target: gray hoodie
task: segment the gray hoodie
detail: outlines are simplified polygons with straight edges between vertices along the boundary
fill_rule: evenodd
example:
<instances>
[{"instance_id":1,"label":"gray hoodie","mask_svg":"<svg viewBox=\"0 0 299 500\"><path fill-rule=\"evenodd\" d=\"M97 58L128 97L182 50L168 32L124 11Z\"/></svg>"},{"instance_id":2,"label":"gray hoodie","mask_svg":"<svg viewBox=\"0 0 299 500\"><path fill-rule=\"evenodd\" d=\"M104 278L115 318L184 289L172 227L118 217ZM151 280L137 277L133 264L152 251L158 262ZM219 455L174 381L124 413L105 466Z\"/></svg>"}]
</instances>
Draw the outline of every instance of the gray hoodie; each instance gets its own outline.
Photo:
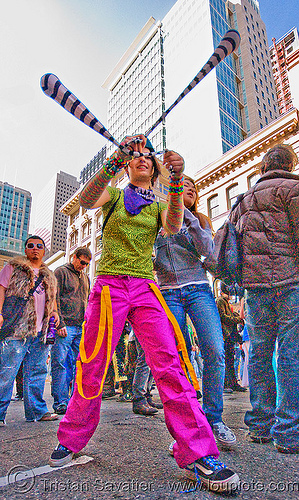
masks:
<instances>
[{"instance_id":1,"label":"gray hoodie","mask_svg":"<svg viewBox=\"0 0 299 500\"><path fill-rule=\"evenodd\" d=\"M206 274L201 261L201 256L209 256L213 251L213 241L210 227L202 228L198 219L185 207L183 224L179 233L169 236L162 236L160 231L155 242L155 255L154 268L157 273L158 283L161 288L182 285L189 283L200 282L208 282Z\"/></svg>"}]
</instances>

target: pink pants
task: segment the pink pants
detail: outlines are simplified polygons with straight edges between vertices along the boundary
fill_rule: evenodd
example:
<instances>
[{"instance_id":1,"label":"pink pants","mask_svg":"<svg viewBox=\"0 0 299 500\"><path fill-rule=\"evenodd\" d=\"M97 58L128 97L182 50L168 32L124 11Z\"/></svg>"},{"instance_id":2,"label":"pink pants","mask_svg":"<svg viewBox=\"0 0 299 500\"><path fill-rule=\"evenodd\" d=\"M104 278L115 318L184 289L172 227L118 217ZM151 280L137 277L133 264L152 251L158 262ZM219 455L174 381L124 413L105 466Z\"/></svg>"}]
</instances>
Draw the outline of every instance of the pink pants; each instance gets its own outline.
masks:
<instances>
[{"instance_id":1,"label":"pink pants","mask_svg":"<svg viewBox=\"0 0 299 500\"><path fill-rule=\"evenodd\" d=\"M110 360L121 335L127 317L145 352L147 362L154 377L164 409L166 426L176 442L174 449L174 456L178 464L182 468L199 458L209 455L220 456L211 428L196 398L196 392L187 379L181 367L174 336L173 328L161 304L149 286L150 280L126 276L98 276L90 297L85 316L85 346L87 358L91 355L94 349L98 333L101 308L101 292L103 286L108 285L110 290L113 318L112 346ZM59 442L74 452L80 451L87 443L95 431L100 418L101 394L93 399L86 399L79 394L76 380L73 396L70 401L65 415L59 425L58 436ZM104 339L97 356L88 363L82 363L82 385L84 397L89 397L98 394L107 359L107 327Z\"/></svg>"}]
</instances>

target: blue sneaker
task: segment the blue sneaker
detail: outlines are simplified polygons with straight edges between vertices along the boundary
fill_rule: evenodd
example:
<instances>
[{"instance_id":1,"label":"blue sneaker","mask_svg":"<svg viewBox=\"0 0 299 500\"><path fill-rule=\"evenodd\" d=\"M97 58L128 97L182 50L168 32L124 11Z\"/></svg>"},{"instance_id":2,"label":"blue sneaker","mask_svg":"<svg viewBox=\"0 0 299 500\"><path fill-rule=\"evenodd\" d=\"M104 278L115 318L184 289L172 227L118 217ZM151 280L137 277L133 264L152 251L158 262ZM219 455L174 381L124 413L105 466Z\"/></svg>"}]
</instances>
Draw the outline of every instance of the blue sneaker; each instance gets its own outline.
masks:
<instances>
[{"instance_id":1,"label":"blue sneaker","mask_svg":"<svg viewBox=\"0 0 299 500\"><path fill-rule=\"evenodd\" d=\"M208 489L214 492L223 493L221 492L233 493L237 491L240 484L240 480L238 475L230 469L225 466L226 465L213 456L207 456L199 459L185 468L188 473L188 478L202 483L206 485Z\"/></svg>"},{"instance_id":2,"label":"blue sneaker","mask_svg":"<svg viewBox=\"0 0 299 500\"><path fill-rule=\"evenodd\" d=\"M52 467L59 467L64 465L68 463L72 460L74 452L73 452L59 443L58 445L52 453L50 458L49 461L49 465Z\"/></svg>"}]
</instances>

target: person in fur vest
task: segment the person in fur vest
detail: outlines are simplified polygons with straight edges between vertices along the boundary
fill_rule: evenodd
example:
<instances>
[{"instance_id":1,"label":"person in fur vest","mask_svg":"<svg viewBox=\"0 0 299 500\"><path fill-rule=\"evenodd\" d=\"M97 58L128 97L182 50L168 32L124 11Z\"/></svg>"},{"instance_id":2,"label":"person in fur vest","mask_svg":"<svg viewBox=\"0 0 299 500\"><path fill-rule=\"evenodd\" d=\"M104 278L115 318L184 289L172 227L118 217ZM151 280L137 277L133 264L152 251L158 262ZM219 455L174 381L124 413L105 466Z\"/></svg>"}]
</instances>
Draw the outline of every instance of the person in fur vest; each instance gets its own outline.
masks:
<instances>
[{"instance_id":1,"label":"person in fur vest","mask_svg":"<svg viewBox=\"0 0 299 500\"><path fill-rule=\"evenodd\" d=\"M24 390L24 405L26 421L43 421L56 420L58 415L49 413L43 396L47 371L47 360L50 346L46 344L46 335L50 317L54 317L56 326L59 322L56 301L57 282L53 272L43 262L45 251L44 241L38 236L30 236L25 243L25 257L13 258L0 272L0 313L2 307L6 296L12 296L27 297L30 290L34 288L36 281L40 275L43 279L24 307L23 313L12 334L0 342L0 425L5 425L5 417L12 396L14 381L20 366L23 360ZM3 324L3 316L0 314L0 329Z\"/></svg>"}]
</instances>

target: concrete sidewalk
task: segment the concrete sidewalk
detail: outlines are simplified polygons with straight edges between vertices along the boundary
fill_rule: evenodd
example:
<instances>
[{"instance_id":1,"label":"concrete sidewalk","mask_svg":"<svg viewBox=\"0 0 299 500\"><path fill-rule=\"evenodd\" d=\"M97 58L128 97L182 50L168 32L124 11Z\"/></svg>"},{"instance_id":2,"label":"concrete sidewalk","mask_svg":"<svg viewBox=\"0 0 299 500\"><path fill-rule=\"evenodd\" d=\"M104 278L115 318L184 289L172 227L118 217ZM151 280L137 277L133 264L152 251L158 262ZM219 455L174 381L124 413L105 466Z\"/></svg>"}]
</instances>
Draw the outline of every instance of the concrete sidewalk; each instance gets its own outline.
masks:
<instances>
[{"instance_id":1,"label":"concrete sidewalk","mask_svg":"<svg viewBox=\"0 0 299 500\"><path fill-rule=\"evenodd\" d=\"M1 449L0 454L0 500L28 499L57 500L89 500L101 498L110 499L200 499L220 499L228 497L206 491L199 486L195 492L183 493L193 485L186 478L184 471L178 468L175 461L168 453L168 447L172 439L166 428L162 409L153 417L146 417L132 414L131 403L119 403L115 397L103 402L101 422L94 435L73 466L59 469L52 469L47 466L48 457L57 443L56 432L60 421L28 423L24 421L23 402L11 402L7 416L7 426L0 428ZM249 393L245 392L224 396L225 409L224 420L235 431L238 441L236 450L228 452L221 452L220 458L239 473L241 480L241 487L237 495L244 500L286 500L299 498L299 485L298 481L299 455L284 455L277 452L271 444L259 445L247 441L246 437L247 429L243 422L244 413L249 407ZM46 382L46 395L49 411L51 408L50 383ZM14 477L19 477L20 481L14 482ZM6 481L13 484L2 486Z\"/></svg>"}]
</instances>

